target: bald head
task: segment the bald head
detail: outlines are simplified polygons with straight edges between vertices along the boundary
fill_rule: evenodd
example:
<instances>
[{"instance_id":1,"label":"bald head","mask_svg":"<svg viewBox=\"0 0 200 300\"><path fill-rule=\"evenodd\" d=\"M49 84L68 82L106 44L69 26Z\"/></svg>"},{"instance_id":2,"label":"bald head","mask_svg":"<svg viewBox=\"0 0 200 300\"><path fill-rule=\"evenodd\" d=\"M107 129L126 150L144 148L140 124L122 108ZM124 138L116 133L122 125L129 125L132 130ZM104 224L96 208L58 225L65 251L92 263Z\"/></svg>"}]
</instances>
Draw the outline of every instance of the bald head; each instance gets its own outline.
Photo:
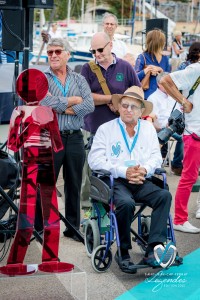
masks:
<instances>
[{"instance_id":1,"label":"bald head","mask_svg":"<svg viewBox=\"0 0 200 300\"><path fill-rule=\"evenodd\" d=\"M93 54L98 62L105 66L110 64L113 60L113 57L111 52L112 50L112 42L106 32L99 32L95 34L94 34L91 41L91 50L93 50Z\"/></svg>"},{"instance_id":2,"label":"bald head","mask_svg":"<svg viewBox=\"0 0 200 300\"><path fill-rule=\"evenodd\" d=\"M105 44L109 42L110 40L110 38L108 34L104 32L97 32L97 33L93 35L91 42L91 46L92 48L94 43L95 45L97 41L100 43Z\"/></svg>"}]
</instances>

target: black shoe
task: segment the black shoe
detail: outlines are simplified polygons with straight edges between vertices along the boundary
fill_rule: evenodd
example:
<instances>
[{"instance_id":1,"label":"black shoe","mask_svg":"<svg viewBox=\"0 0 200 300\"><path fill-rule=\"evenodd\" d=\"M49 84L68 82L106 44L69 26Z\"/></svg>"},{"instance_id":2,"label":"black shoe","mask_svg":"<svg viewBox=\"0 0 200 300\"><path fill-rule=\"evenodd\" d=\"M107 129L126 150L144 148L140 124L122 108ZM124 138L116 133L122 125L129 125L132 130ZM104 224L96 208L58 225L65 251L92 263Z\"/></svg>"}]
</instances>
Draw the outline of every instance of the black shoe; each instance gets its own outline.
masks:
<instances>
[{"instance_id":1,"label":"black shoe","mask_svg":"<svg viewBox=\"0 0 200 300\"><path fill-rule=\"evenodd\" d=\"M67 228L66 228L64 232L63 230L63 235L66 237L72 238L74 241L81 242L78 237L77 235L76 235Z\"/></svg>"},{"instance_id":2,"label":"black shoe","mask_svg":"<svg viewBox=\"0 0 200 300\"><path fill-rule=\"evenodd\" d=\"M115 256L115 260L119 266L122 271L126 273L133 274L137 273L137 268L136 270L135 266L133 262L131 262L130 257L131 256L127 255L121 257L121 262L118 255L118 252L116 252Z\"/></svg>"},{"instance_id":3,"label":"black shoe","mask_svg":"<svg viewBox=\"0 0 200 300\"><path fill-rule=\"evenodd\" d=\"M174 175L179 176L181 176L183 167L173 167L172 165L171 169L174 174Z\"/></svg>"}]
</instances>

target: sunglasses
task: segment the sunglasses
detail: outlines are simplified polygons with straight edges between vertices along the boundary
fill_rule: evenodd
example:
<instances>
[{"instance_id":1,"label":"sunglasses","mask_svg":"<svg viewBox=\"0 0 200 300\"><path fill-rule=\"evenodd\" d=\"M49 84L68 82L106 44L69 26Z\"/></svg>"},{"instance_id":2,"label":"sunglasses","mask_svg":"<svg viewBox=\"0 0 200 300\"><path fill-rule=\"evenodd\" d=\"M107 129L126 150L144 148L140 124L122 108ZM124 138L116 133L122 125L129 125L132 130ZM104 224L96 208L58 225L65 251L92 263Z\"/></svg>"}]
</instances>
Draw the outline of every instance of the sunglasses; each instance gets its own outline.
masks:
<instances>
[{"instance_id":1,"label":"sunglasses","mask_svg":"<svg viewBox=\"0 0 200 300\"><path fill-rule=\"evenodd\" d=\"M47 53L48 56L52 56L55 51L56 56L57 55L61 55L62 51L66 51L65 50L57 49L55 50L48 50Z\"/></svg>"},{"instance_id":2,"label":"sunglasses","mask_svg":"<svg viewBox=\"0 0 200 300\"><path fill-rule=\"evenodd\" d=\"M93 54L96 54L96 51L99 51L97 52L102 53L103 52L105 48L110 42L109 42L102 48L100 48L95 50L93 49L88 50Z\"/></svg>"},{"instance_id":3,"label":"sunglasses","mask_svg":"<svg viewBox=\"0 0 200 300\"><path fill-rule=\"evenodd\" d=\"M140 110L141 108L142 107L137 107L137 106L133 104L134 105L123 103L121 103L121 105L124 109L128 109L129 107L133 112L133 110L137 111L135 110Z\"/></svg>"}]
</instances>

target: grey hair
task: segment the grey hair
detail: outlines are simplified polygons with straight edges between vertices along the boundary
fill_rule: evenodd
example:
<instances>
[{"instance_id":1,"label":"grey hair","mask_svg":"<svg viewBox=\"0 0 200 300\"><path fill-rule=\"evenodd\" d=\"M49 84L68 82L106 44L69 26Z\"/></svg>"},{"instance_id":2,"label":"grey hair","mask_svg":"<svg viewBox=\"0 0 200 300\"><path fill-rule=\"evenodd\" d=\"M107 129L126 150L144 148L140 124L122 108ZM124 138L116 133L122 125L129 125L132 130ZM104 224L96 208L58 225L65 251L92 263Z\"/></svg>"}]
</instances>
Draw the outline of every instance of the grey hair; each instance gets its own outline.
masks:
<instances>
[{"instance_id":1,"label":"grey hair","mask_svg":"<svg viewBox=\"0 0 200 300\"><path fill-rule=\"evenodd\" d=\"M104 24L106 19L109 17L113 17L115 20L116 25L118 25L118 20L116 16L114 14L106 12L103 16L102 23L103 24Z\"/></svg>"},{"instance_id":2,"label":"grey hair","mask_svg":"<svg viewBox=\"0 0 200 300\"><path fill-rule=\"evenodd\" d=\"M47 44L47 49L50 46L58 46L62 47L65 51L69 51L69 52L71 51L71 47L69 43L67 43L69 42L61 38L53 38L49 40Z\"/></svg>"},{"instance_id":3,"label":"grey hair","mask_svg":"<svg viewBox=\"0 0 200 300\"><path fill-rule=\"evenodd\" d=\"M162 72L158 74L156 78L156 80L157 84L161 82L159 81L165 76L169 74L169 72Z\"/></svg>"}]
</instances>

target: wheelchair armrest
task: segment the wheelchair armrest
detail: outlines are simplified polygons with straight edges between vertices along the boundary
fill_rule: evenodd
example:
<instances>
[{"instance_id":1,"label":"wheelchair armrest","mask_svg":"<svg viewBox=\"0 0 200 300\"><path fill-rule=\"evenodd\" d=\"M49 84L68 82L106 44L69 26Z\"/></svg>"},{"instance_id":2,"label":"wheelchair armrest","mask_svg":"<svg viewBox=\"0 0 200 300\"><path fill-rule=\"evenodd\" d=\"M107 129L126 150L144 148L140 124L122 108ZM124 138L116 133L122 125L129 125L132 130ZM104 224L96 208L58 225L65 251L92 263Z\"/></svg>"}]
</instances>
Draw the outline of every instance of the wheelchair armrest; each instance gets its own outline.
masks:
<instances>
[{"instance_id":1,"label":"wheelchair armrest","mask_svg":"<svg viewBox=\"0 0 200 300\"><path fill-rule=\"evenodd\" d=\"M111 174L112 173L108 171L103 169L99 169L101 170L94 170L91 172L95 175L106 176L110 176Z\"/></svg>"},{"instance_id":2,"label":"wheelchair armrest","mask_svg":"<svg viewBox=\"0 0 200 300\"><path fill-rule=\"evenodd\" d=\"M164 173L166 173L166 170L163 168L156 168L156 169L154 174L161 175Z\"/></svg>"}]
</instances>

